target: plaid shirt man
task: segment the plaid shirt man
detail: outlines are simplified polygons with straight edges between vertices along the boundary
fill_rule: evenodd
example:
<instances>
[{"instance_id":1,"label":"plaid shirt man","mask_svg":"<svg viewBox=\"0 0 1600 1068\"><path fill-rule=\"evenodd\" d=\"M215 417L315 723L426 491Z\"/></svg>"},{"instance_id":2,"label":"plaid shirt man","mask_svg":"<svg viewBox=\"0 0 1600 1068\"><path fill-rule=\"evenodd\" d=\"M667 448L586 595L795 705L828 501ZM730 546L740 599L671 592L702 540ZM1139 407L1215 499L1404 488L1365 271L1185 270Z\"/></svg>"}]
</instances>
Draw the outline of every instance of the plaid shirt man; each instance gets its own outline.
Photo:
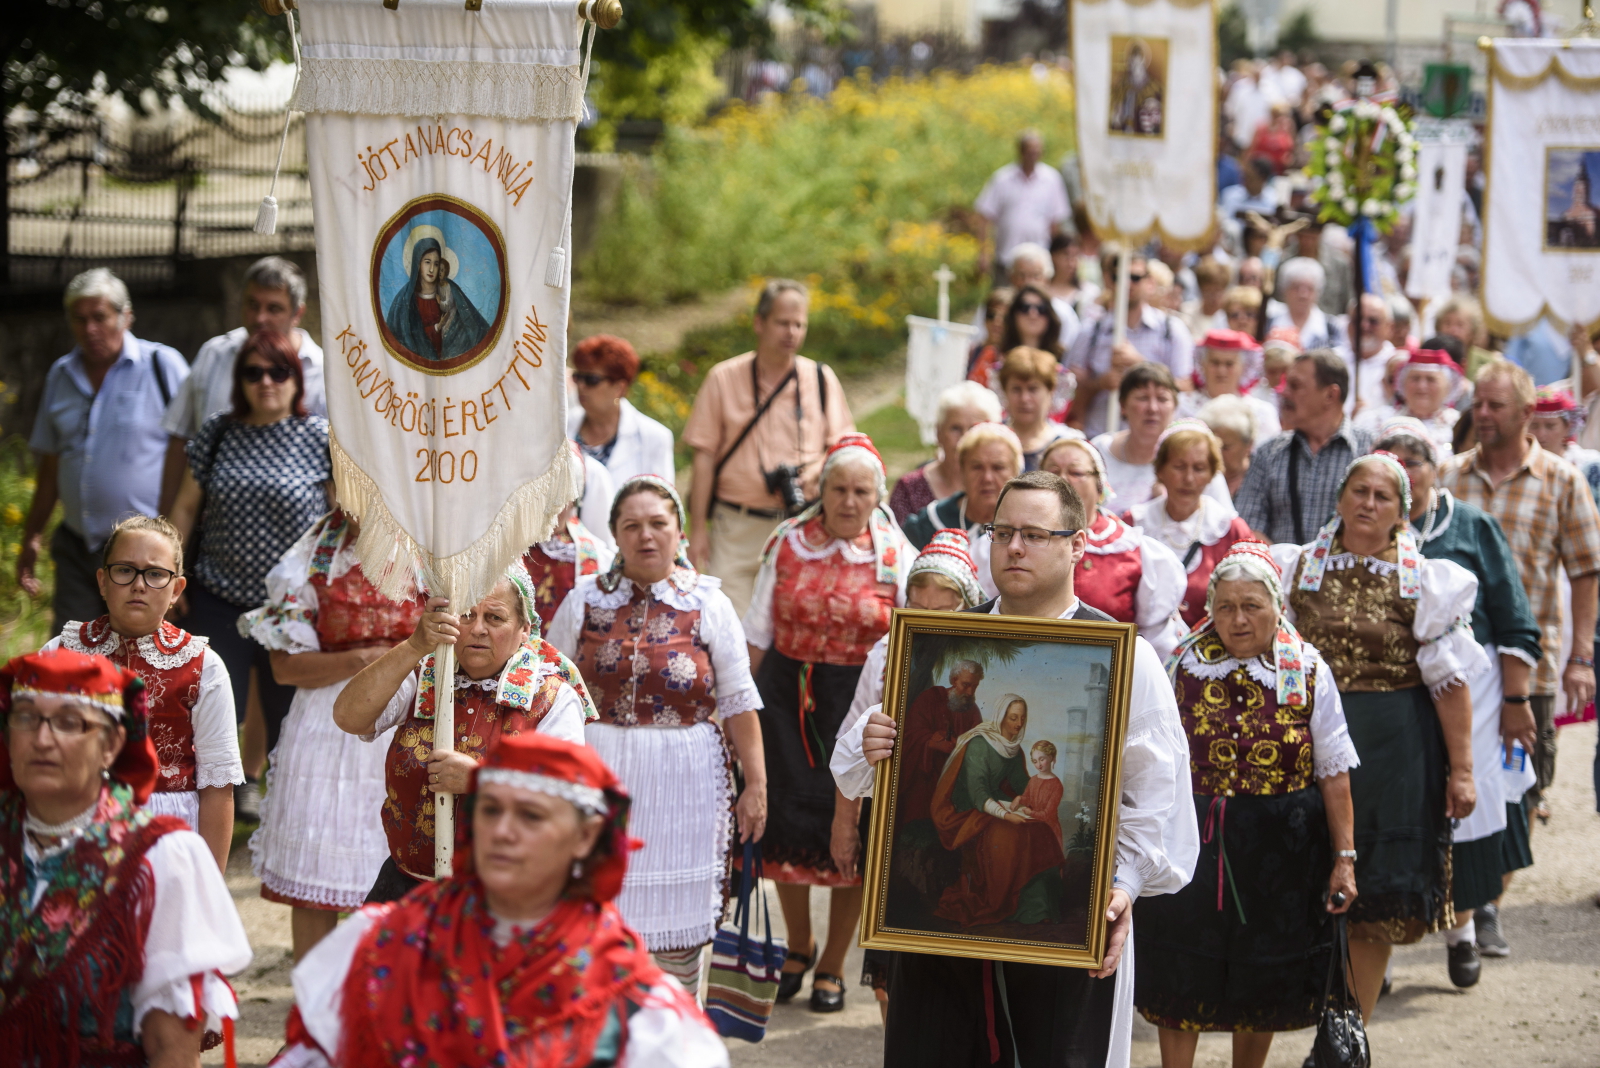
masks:
<instances>
[{"instance_id":1,"label":"plaid shirt man","mask_svg":"<svg viewBox=\"0 0 1600 1068\"><path fill-rule=\"evenodd\" d=\"M1558 689L1562 665L1558 664L1565 607L1559 598L1558 564L1573 579L1600 572L1600 513L1583 477L1576 468L1544 450L1530 437L1528 454L1521 468L1496 487L1480 462L1478 447L1450 459L1441 466L1440 484L1459 499L1479 507L1497 519L1503 529L1541 629L1544 654L1534 676L1532 694L1555 695Z\"/></svg>"},{"instance_id":2,"label":"plaid shirt man","mask_svg":"<svg viewBox=\"0 0 1600 1068\"><path fill-rule=\"evenodd\" d=\"M1314 539L1323 525L1332 517L1337 503L1338 488L1351 461L1370 452L1373 442L1372 434L1345 421L1316 454L1312 452L1302 431L1285 431L1262 444L1253 455L1250 467L1236 497L1235 508L1250 528L1276 543L1306 544ZM1299 521L1297 526L1295 502L1290 486L1298 489Z\"/></svg>"}]
</instances>

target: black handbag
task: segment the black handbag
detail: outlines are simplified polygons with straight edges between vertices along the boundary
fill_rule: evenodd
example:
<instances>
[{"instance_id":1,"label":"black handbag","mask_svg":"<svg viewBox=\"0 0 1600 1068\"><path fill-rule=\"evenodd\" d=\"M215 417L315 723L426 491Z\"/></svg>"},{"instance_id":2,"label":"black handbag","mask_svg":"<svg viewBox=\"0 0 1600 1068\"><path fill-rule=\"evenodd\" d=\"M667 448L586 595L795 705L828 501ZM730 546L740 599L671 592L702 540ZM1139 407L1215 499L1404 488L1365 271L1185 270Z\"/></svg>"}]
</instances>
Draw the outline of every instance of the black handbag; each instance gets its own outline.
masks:
<instances>
[{"instance_id":1,"label":"black handbag","mask_svg":"<svg viewBox=\"0 0 1600 1068\"><path fill-rule=\"evenodd\" d=\"M1312 1060L1316 1068L1371 1068L1371 1055L1358 1000L1349 986L1348 973L1349 961L1347 919L1346 915L1337 915L1336 919L1336 935L1330 958L1320 1018L1312 1052ZM1337 992L1334 985L1336 975L1338 982Z\"/></svg>"}]
</instances>

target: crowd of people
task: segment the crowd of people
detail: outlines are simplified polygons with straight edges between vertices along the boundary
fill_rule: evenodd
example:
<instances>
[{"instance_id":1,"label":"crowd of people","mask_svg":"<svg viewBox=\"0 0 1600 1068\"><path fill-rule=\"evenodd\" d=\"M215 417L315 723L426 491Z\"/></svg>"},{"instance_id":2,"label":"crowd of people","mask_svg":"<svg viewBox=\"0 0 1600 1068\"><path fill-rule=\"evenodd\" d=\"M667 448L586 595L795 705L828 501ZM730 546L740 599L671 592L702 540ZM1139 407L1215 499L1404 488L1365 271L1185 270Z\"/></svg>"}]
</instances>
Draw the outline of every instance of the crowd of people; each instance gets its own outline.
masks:
<instances>
[{"instance_id":1,"label":"crowd of people","mask_svg":"<svg viewBox=\"0 0 1600 1068\"><path fill-rule=\"evenodd\" d=\"M675 473L678 438L627 400L641 361L626 339L599 334L572 347L569 444L584 466L583 490L477 605L452 607L419 585L394 602L366 579L332 484L321 350L300 326L307 283L291 262L269 256L246 272L239 327L185 358L135 336L128 289L103 268L75 277L63 300L78 346L52 367L31 442L40 464L17 572L29 590L51 512L56 638L0 670L5 753L0 773L0 921L22 961L0 978L0 1028L25 1063L192 1063L239 1015L226 980L250 955L223 878L236 820L259 824L248 843L262 898L291 907L295 1005L276 1064L503 1063L723 1065L728 1055L695 1001L741 843L759 843L790 942L776 996L826 1014L844 1009L862 904L861 858L876 764L895 753L918 766L1006 776L1029 710L1010 694L985 722L981 663L964 661L898 721L883 710L887 637L896 607L1133 623L1137 636L1104 965L1092 971L870 950L861 976L885 1014L885 1063L1126 1063L1135 1010L1159 1028L1163 1068L1189 1068L1200 1031L1232 1032L1238 1068L1263 1065L1274 1034L1315 1024L1338 915L1348 921L1351 973L1363 1016L1377 1012L1392 948L1442 934L1446 974L1463 989L1516 944L1498 909L1547 818L1559 725L1592 715L1600 576L1600 455L1580 445L1600 363L1584 331L1495 346L1470 295L1417 310L1404 299L1405 240L1385 244L1372 292L1350 291L1349 248L1310 215L1294 170L1312 112L1347 87L1285 57L1229 74L1215 248L1117 250L1099 241L1033 132L977 198L989 290L966 379L939 397L936 456L894 481L831 368L803 356L810 294L797 281L768 281L754 309L754 349L710 369L680 439L690 458L686 504ZM435 879L436 793L459 796L454 874ZM1021 884L959 901L972 923L1013 919ZM454 747L434 749L439 687L455 691ZM1034 748L1039 776L1016 795L1048 807L1051 751ZM973 835L1004 835L1007 812L973 809ZM1128 263L1127 320L1113 313L1117 261ZM827 930L813 931L810 888L828 889ZM1463 222L1462 286L1469 289L1475 216ZM911 792L900 817L926 819L933 799ZM439 645L455 646L453 679L434 660Z\"/></svg>"}]
</instances>

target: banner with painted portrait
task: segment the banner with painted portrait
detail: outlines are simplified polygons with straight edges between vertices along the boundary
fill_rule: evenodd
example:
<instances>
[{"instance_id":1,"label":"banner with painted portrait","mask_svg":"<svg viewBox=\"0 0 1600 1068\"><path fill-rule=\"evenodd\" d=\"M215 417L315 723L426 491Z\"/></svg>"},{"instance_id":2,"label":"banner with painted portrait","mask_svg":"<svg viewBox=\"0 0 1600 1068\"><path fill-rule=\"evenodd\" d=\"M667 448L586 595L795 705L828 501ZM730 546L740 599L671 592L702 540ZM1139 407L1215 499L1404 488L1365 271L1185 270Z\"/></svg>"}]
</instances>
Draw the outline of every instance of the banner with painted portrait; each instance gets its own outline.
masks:
<instances>
[{"instance_id":1,"label":"banner with painted portrait","mask_svg":"<svg viewBox=\"0 0 1600 1068\"><path fill-rule=\"evenodd\" d=\"M369 577L398 591L415 560L436 592L469 605L489 590L504 567L528 545L547 536L558 512L577 495L580 470L565 442L565 351L570 273L567 253L576 122L581 114L585 73L576 0L500 0L471 12L458 0L404 0L392 11L374 0L304 0L301 75L294 106L306 113L333 458L340 503L362 521L358 552Z\"/></svg>"},{"instance_id":2,"label":"banner with painted portrait","mask_svg":"<svg viewBox=\"0 0 1600 1068\"><path fill-rule=\"evenodd\" d=\"M1209 246L1214 233L1215 153L1218 135L1215 12L1211 0L1073 0L1070 11L1078 145L1087 211L1098 235L1138 243L1155 236L1176 249Z\"/></svg>"},{"instance_id":3,"label":"banner with painted portrait","mask_svg":"<svg viewBox=\"0 0 1600 1068\"><path fill-rule=\"evenodd\" d=\"M1488 112L1485 146L1486 175L1482 301L1490 327L1499 333L1519 334L1547 315L1559 327L1600 324L1600 41L1588 39L1495 39L1490 50Z\"/></svg>"}]
</instances>

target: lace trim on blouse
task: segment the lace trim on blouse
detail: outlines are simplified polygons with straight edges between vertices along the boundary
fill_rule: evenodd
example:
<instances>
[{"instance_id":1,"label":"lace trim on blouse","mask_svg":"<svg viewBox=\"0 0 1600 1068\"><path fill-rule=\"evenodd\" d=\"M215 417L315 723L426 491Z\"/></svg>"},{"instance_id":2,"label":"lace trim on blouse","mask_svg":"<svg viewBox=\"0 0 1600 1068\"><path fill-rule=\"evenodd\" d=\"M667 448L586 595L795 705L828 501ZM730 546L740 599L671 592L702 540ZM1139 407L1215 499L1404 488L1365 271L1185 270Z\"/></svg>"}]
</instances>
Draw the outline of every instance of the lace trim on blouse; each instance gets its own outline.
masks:
<instances>
[{"instance_id":1,"label":"lace trim on blouse","mask_svg":"<svg viewBox=\"0 0 1600 1068\"><path fill-rule=\"evenodd\" d=\"M204 653L208 645L208 639L178 631L186 637L184 643L171 651L163 649L156 639L156 634L146 635L134 640L138 652L145 661L158 670L171 670L183 666ZM84 642L81 636L85 625L75 621L68 623L61 633L60 647L83 654L109 656L119 651L127 638L113 631L107 619L102 637L91 634L90 642ZM94 622L86 625L93 629Z\"/></svg>"},{"instance_id":2,"label":"lace trim on blouse","mask_svg":"<svg viewBox=\"0 0 1600 1068\"><path fill-rule=\"evenodd\" d=\"M876 554L871 544L861 549L839 538L830 538L828 542L820 548L811 546L802 535L803 525L798 525L787 534L787 539L793 551L802 559L809 561L822 561L837 553L842 553L846 561L853 564L876 563Z\"/></svg>"},{"instance_id":3,"label":"lace trim on blouse","mask_svg":"<svg viewBox=\"0 0 1600 1068\"><path fill-rule=\"evenodd\" d=\"M667 578L651 584L649 591L654 599L681 611L699 610L704 607L707 591L720 588L720 581L685 568L678 568ZM598 583L584 585L584 603L596 608L616 610L628 605L632 600L635 588L633 581L623 575L614 590L608 593L602 590Z\"/></svg>"},{"instance_id":4,"label":"lace trim on blouse","mask_svg":"<svg viewBox=\"0 0 1600 1068\"><path fill-rule=\"evenodd\" d=\"M554 561L565 563L574 563L577 558L577 547L575 543L565 539L554 538L538 543L538 548Z\"/></svg>"}]
</instances>

